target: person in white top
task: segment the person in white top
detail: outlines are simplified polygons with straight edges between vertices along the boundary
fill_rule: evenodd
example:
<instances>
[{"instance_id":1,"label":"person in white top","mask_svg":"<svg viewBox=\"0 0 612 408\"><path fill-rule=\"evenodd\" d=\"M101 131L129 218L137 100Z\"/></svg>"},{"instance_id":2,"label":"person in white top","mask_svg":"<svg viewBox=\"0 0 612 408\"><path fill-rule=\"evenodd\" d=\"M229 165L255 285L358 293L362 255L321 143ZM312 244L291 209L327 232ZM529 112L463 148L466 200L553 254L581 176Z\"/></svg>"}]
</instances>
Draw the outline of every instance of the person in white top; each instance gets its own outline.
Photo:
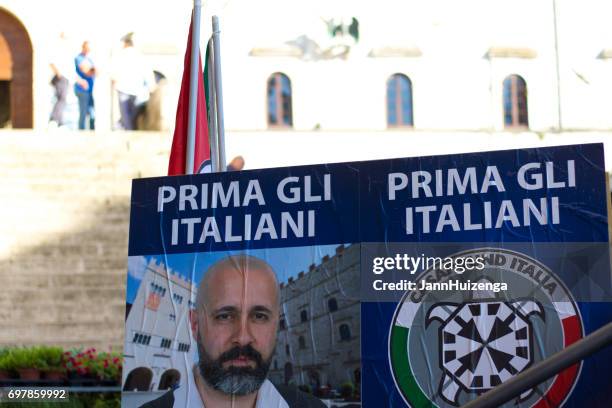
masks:
<instances>
[{"instance_id":1,"label":"person in white top","mask_svg":"<svg viewBox=\"0 0 612 408\"><path fill-rule=\"evenodd\" d=\"M50 84L54 88L55 100L50 115L49 122L54 126L59 127L65 125L64 113L68 91L70 87L70 82L74 81L75 70L74 65L74 59L71 55L70 47L67 40L64 32L60 32L57 43L51 50L51 59L49 64L53 74Z\"/></svg>"},{"instance_id":2,"label":"person in white top","mask_svg":"<svg viewBox=\"0 0 612 408\"><path fill-rule=\"evenodd\" d=\"M280 310L280 292L275 273L267 263L258 258L245 255L234 255L220 260L210 267L199 284L195 308L190 315L191 328L198 348L199 359L187 381L174 390L142 406L148 408L162 407L187 408L291 408L295 407L318 408L326 407L321 401L292 387L274 385L266 378L275 349Z\"/></svg>"},{"instance_id":3,"label":"person in white top","mask_svg":"<svg viewBox=\"0 0 612 408\"><path fill-rule=\"evenodd\" d=\"M122 129L127 130L135 130L137 127L136 121L138 104L146 102L148 99L150 86L154 83L152 70L148 69L140 52L134 47L133 38L133 33L128 33L121 38L122 43L122 47L117 54L113 56L111 78L112 86L117 92L121 117L119 123Z\"/></svg>"}]
</instances>

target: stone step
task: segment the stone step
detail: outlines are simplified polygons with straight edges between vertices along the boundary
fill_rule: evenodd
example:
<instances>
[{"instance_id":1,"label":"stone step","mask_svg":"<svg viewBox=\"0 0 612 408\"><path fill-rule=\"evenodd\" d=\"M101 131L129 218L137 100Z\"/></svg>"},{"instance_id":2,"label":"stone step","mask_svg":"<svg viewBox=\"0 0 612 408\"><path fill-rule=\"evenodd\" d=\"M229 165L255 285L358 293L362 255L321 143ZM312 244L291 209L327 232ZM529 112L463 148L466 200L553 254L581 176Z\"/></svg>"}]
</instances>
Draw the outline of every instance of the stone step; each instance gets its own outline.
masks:
<instances>
[{"instance_id":1,"label":"stone step","mask_svg":"<svg viewBox=\"0 0 612 408\"><path fill-rule=\"evenodd\" d=\"M85 274L33 274L25 273L9 275L5 274L0 274L0 280L4 290L10 290L19 288L46 289L97 288L116 289L121 287L125 287L127 273L112 273L108 271L103 274L93 274L89 273Z\"/></svg>"},{"instance_id":2,"label":"stone step","mask_svg":"<svg viewBox=\"0 0 612 408\"><path fill-rule=\"evenodd\" d=\"M0 344L7 345L36 344L55 344L59 345L66 344L93 346L97 344L101 347L107 348L109 346L122 346L124 335L124 320L113 319L112 321L104 322L95 321L75 323L57 323L33 324L26 322L18 326L10 326L4 327L0 332Z\"/></svg>"},{"instance_id":3,"label":"stone step","mask_svg":"<svg viewBox=\"0 0 612 408\"><path fill-rule=\"evenodd\" d=\"M38 290L35 288L27 288L15 289L4 292L0 298L0 308L13 307L28 307L28 304L32 304L37 302L60 305L70 305L83 309L90 308L89 304L105 304L108 302L113 302L118 303L125 298L125 290L119 286L114 288L93 288L75 289L69 288L63 289L57 288L50 290ZM90 306L94 309L100 306Z\"/></svg>"},{"instance_id":4,"label":"stone step","mask_svg":"<svg viewBox=\"0 0 612 408\"><path fill-rule=\"evenodd\" d=\"M4 289L0 294L0 344L57 344L67 346L97 346L122 345L124 328L127 264L128 230L132 178L158 176L166 174L171 137L168 133L72 133L50 135L36 131L0 132L0 200L3 210L0 214L0 278Z\"/></svg>"},{"instance_id":5,"label":"stone step","mask_svg":"<svg viewBox=\"0 0 612 408\"><path fill-rule=\"evenodd\" d=\"M73 305L43 304L35 302L27 306L23 305L12 308L3 308L0 312L0 320L4 321L3 330L13 327L19 328L26 324L46 325L63 323L68 324L89 324L97 322L106 324L109 323L113 324L125 319L125 301L119 302L107 302L103 307L77 308Z\"/></svg>"},{"instance_id":6,"label":"stone step","mask_svg":"<svg viewBox=\"0 0 612 408\"><path fill-rule=\"evenodd\" d=\"M98 253L85 253L82 255L94 258L89 260L81 258L77 255L68 255L60 262L53 262L45 261L44 254L35 255L26 261L22 261L18 258L13 258L8 262L4 262L0 263L0 270L3 275L11 276L18 275L25 270L29 271L38 270L40 274L45 274L46 269L62 271L61 273L68 272L76 274L95 274L100 273L121 274L127 272L127 247L119 251L110 251ZM98 256L103 259L97 258ZM62 251L56 252L61 253Z\"/></svg>"}]
</instances>

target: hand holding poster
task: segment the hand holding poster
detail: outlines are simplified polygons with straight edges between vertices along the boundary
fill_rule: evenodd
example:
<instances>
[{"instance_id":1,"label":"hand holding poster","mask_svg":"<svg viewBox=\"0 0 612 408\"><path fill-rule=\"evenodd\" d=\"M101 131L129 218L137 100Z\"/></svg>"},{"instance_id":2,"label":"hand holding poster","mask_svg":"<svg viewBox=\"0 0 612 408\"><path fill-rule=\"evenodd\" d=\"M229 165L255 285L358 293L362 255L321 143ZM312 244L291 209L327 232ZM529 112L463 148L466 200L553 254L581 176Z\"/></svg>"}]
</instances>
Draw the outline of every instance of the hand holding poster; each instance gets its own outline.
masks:
<instances>
[{"instance_id":1,"label":"hand holding poster","mask_svg":"<svg viewBox=\"0 0 612 408\"><path fill-rule=\"evenodd\" d=\"M612 319L606 188L601 144L365 162L134 180L130 234L123 406L139 406L154 399L154 406L225 406L233 400L256 407L313 406L361 404L366 407L458 407L571 344ZM603 372L612 360L611 352L605 350L528 391L507 406L595 406L606 401Z\"/></svg>"}]
</instances>

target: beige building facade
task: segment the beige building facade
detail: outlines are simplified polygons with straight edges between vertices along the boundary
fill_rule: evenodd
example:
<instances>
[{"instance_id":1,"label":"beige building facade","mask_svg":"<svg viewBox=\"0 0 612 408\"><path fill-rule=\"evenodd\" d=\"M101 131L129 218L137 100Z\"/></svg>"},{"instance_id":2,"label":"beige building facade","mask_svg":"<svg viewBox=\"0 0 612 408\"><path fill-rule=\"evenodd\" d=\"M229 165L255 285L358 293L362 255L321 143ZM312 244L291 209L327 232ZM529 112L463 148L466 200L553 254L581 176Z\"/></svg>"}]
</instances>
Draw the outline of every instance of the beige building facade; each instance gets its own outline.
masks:
<instances>
[{"instance_id":1,"label":"beige building facade","mask_svg":"<svg viewBox=\"0 0 612 408\"><path fill-rule=\"evenodd\" d=\"M268 0L257 2L235 0L205 2L202 20L202 46L210 35L210 16L217 13L221 18L221 38L226 126L229 131L266 130L272 127L269 122L268 82L274 73L284 73L291 83L291 129L299 131L382 130L395 127L388 124L387 84L393 74L404 74L412 83L413 122L410 130L504 131L503 80L516 74L526 81L528 109L528 129L535 132L567 130L611 130L612 118L606 107L611 105L612 29L605 18L612 10L612 4L602 0L497 1L475 0L463 4L451 0L358 2L351 1L315 2ZM31 100L20 99L19 110L31 107L33 127L45 129L51 104L49 61L54 58L58 36L63 32L75 56L83 39L91 40L93 58L99 68L95 94L99 130L110 130L117 115L109 77L113 56L120 46L119 37L133 30L136 44L153 68L167 78L161 113L164 128L172 129L180 79L191 1L172 3L157 1L104 2L61 0L50 2L2 0L0 13L11 26L0 29L0 55L4 61L4 80L18 82L31 68ZM10 92L28 92L11 88Z\"/></svg>"}]
</instances>

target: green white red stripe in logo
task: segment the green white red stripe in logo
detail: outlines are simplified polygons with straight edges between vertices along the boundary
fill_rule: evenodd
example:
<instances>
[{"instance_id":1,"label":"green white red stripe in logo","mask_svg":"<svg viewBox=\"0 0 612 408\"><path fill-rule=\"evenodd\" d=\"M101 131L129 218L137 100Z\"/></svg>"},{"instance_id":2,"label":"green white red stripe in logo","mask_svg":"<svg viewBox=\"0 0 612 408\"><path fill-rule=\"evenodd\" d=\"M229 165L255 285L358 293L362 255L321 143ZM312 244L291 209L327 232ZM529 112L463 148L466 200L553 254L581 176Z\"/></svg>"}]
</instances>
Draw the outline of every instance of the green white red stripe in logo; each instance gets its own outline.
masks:
<instances>
[{"instance_id":1,"label":"green white red stripe in logo","mask_svg":"<svg viewBox=\"0 0 612 408\"><path fill-rule=\"evenodd\" d=\"M446 361L443 368L440 357L443 352L433 344L416 344L411 346L410 341L423 342L425 338L431 339L432 332L426 336L422 335L421 331L426 329L426 309L430 310L442 304L423 298L427 304L411 302L407 292L403 299L398 305L389 334L389 357L390 367L396 386L409 407L446 407L459 405L459 399L442 397L450 387L461 392L473 392L472 397L476 396L473 388L456 383L442 381L445 387L435 388L433 384L440 384L440 379L449 378L445 373ZM545 304L547 319L539 324L554 321L559 322L552 327L560 327L559 335L561 342L557 346L567 347L583 337L583 329L579 312L570 293L562 282L542 264L517 252L487 248L473 251L467 251L457 255L465 256L470 253L496 252L511 256L520 256L537 265L554 279L562 290L556 297L562 301L553 301L548 295L540 297L540 301ZM527 393L522 401L529 402L529 407L542 408L555 408L561 406L571 393L579 375L581 364L575 364L557 375L539 398L534 394ZM439 350L425 356L418 355L418 366L423 370L429 367L429 380L424 380L422 372L416 373L410 354L418 349L425 350ZM488 304L492 306L506 304L521 315L521 311L511 298L478 301L481 305ZM474 300L448 304L456 310L471 304L477 310ZM439 373L443 373L440 378L431 378L431 373ZM411 340L411 333L416 327L420 332L413 334ZM449 313L449 321L455 316ZM543 349L544 357L550 357ZM441 324L439 332L443 332ZM524 369L519 367L518 373ZM489 387L485 382L485 390ZM534 281L534 288L538 287ZM531 364L539 362L534 360Z\"/></svg>"}]
</instances>

